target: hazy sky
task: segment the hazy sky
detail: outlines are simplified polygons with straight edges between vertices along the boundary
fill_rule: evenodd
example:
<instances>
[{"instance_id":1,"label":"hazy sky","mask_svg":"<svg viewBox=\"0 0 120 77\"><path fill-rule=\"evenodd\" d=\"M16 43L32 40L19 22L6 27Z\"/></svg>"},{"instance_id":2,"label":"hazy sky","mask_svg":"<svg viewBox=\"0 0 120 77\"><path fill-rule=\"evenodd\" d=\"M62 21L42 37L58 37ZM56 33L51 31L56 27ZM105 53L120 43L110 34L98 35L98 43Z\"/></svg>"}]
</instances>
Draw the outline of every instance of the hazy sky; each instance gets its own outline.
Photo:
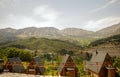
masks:
<instances>
[{"instance_id":1,"label":"hazy sky","mask_svg":"<svg viewBox=\"0 0 120 77\"><path fill-rule=\"evenodd\" d=\"M33 26L38 27L55 27L61 29L69 27L80 28L88 30L96 31L109 26L120 22L120 0L0 0L0 28L5 28L9 27L18 29L21 28L29 27Z\"/></svg>"}]
</instances>

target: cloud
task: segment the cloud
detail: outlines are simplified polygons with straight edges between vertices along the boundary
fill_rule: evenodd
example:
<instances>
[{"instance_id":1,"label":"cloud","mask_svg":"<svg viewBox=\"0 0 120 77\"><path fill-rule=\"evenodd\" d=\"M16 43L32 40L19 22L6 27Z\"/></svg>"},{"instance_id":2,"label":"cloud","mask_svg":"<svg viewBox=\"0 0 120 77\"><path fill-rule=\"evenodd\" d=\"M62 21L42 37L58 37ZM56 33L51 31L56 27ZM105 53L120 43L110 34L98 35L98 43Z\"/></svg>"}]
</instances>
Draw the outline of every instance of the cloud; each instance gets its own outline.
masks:
<instances>
[{"instance_id":1,"label":"cloud","mask_svg":"<svg viewBox=\"0 0 120 77\"><path fill-rule=\"evenodd\" d=\"M39 27L50 27L55 25L55 22L49 21L39 21L37 20L32 16L20 15L16 14L18 15L12 14L10 14L8 15L1 20L3 21L0 21L0 28L4 28L9 27L19 29L19 28L23 28L32 26Z\"/></svg>"},{"instance_id":2,"label":"cloud","mask_svg":"<svg viewBox=\"0 0 120 77\"><path fill-rule=\"evenodd\" d=\"M120 23L120 17L109 17L105 18L97 20L91 20L84 24L86 25L82 28L84 29L93 31L97 31L104 28L108 27L115 24Z\"/></svg>"},{"instance_id":3,"label":"cloud","mask_svg":"<svg viewBox=\"0 0 120 77\"><path fill-rule=\"evenodd\" d=\"M20 29L18 28L23 28L31 26L40 27L45 27L56 26L56 21L59 17L60 13L54 9L49 7L48 5L43 5L41 6L40 6L33 8L33 10L31 14L32 15L20 14L14 14L12 13L7 15L2 18L2 20L0 20L0 25L1 23L0 27L2 28L9 27Z\"/></svg>"},{"instance_id":4,"label":"cloud","mask_svg":"<svg viewBox=\"0 0 120 77\"><path fill-rule=\"evenodd\" d=\"M108 2L106 4L101 7L98 8L93 10L92 12L96 12L106 8L111 5L115 3L120 2L120 0L105 0Z\"/></svg>"},{"instance_id":5,"label":"cloud","mask_svg":"<svg viewBox=\"0 0 120 77\"><path fill-rule=\"evenodd\" d=\"M44 20L54 21L58 18L60 13L54 9L49 7L48 5L44 5L36 7L33 11L35 16L39 16L41 18L46 19Z\"/></svg>"},{"instance_id":6,"label":"cloud","mask_svg":"<svg viewBox=\"0 0 120 77\"><path fill-rule=\"evenodd\" d=\"M20 0L0 0L0 6L3 7L7 5L11 6L9 5L11 4L15 5L15 4L20 2Z\"/></svg>"}]
</instances>

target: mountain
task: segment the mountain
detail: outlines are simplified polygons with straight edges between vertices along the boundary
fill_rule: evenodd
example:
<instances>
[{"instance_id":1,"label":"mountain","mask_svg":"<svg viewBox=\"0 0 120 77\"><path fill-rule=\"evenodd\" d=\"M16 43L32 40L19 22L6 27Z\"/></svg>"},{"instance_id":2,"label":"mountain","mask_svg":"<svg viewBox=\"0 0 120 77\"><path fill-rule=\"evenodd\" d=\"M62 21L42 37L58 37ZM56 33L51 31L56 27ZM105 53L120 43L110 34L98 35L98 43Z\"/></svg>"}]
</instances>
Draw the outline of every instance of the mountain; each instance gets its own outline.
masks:
<instances>
[{"instance_id":1,"label":"mountain","mask_svg":"<svg viewBox=\"0 0 120 77\"><path fill-rule=\"evenodd\" d=\"M108 37L111 36L118 34L120 34L120 23L113 25L109 27L103 29L96 32L95 33L96 36Z\"/></svg>"},{"instance_id":2,"label":"mountain","mask_svg":"<svg viewBox=\"0 0 120 77\"><path fill-rule=\"evenodd\" d=\"M11 29L13 28L0 29L0 37L3 37L3 34L7 36L7 35L10 36L10 35L15 37L22 38L28 38L32 37L43 38L52 38L66 40L71 40L71 39L76 41L76 40L78 41L80 39L99 39L104 38L118 34L120 34L120 23L118 24L116 24L109 27L103 29L96 32L89 31L77 28L66 28L62 30L56 29L58 28L50 27L44 27L38 28L34 27L30 27L22 29Z\"/></svg>"},{"instance_id":3,"label":"mountain","mask_svg":"<svg viewBox=\"0 0 120 77\"><path fill-rule=\"evenodd\" d=\"M80 46L79 48L81 48L81 43L83 48L87 46L90 48L89 51L97 51L95 50L103 51L107 51L118 52L120 51L120 38L119 40L120 32L120 23L112 26L108 27L96 32L88 31L76 28L68 28L61 30L57 29L53 27L41 27L43 28L30 27L22 29L11 29L13 28L0 29L0 44L2 47L7 46L15 46L25 48L31 49L29 48L36 49L32 47L37 47L34 45L38 45L35 43L38 42L40 44L39 48L46 49L46 51L49 51L51 48L51 51L55 49L56 50L60 50L55 48L63 48L74 49L76 48L72 47L68 45L74 44L74 47L76 44ZM31 39L29 40L23 41L19 41L19 42L17 41L21 38L28 39L33 37L38 38L31 41ZM37 41L37 40L41 38L48 38L46 39L41 39L41 41ZM66 44L67 46L64 46L64 42L70 42ZM42 41L46 41L47 42L42 42ZM59 41L57 40L54 39L58 39ZM50 46L54 45L53 47ZM61 39L63 41L60 41ZM59 43L61 42L62 42L63 43ZM22 46L21 44L22 42ZM63 45L64 47L62 47ZM53 42L50 42L51 41ZM55 41L55 44L54 43ZM88 45L89 43L89 46Z\"/></svg>"},{"instance_id":4,"label":"mountain","mask_svg":"<svg viewBox=\"0 0 120 77\"><path fill-rule=\"evenodd\" d=\"M80 37L84 37L93 33L92 31L87 31L82 29L74 28L67 28L59 31L61 35L62 34L63 36L67 36Z\"/></svg>"},{"instance_id":5,"label":"mountain","mask_svg":"<svg viewBox=\"0 0 120 77\"><path fill-rule=\"evenodd\" d=\"M92 32L80 29L74 28L68 28L61 30L57 29L53 27L44 27L40 28L30 27L29 28L21 29L16 32L17 34L17 36L30 37L42 37L51 38L55 38L66 37L64 36L68 37L66 36L77 37L82 37L91 33L92 33Z\"/></svg>"},{"instance_id":6,"label":"mountain","mask_svg":"<svg viewBox=\"0 0 120 77\"><path fill-rule=\"evenodd\" d=\"M5 29L1 29L0 32L0 45L1 43L4 44L5 43L14 41L18 39L15 34L14 34L16 30L11 28L7 28Z\"/></svg>"},{"instance_id":7,"label":"mountain","mask_svg":"<svg viewBox=\"0 0 120 77\"><path fill-rule=\"evenodd\" d=\"M10 28L4 28L6 29L1 29L0 31L3 32L14 33L18 32L17 31L16 29Z\"/></svg>"},{"instance_id":8,"label":"mountain","mask_svg":"<svg viewBox=\"0 0 120 77\"><path fill-rule=\"evenodd\" d=\"M37 28L33 27L30 27L26 28L17 30L16 35L19 37L43 37L52 38L50 37L54 38L61 35L58 33L58 29L57 29L53 27L47 27Z\"/></svg>"},{"instance_id":9,"label":"mountain","mask_svg":"<svg viewBox=\"0 0 120 77\"><path fill-rule=\"evenodd\" d=\"M84 36L94 33L92 31L88 31L80 29L74 28L68 28L61 30L57 29L53 27L43 27L39 28L33 27L27 27L29 28L19 29L18 30L10 28L2 29L0 31L3 31L7 33L11 33L16 36L19 37L25 38L26 37L38 37L53 38L58 38L63 37L61 38L69 36L74 37L80 37L78 38L82 37L86 37Z\"/></svg>"}]
</instances>

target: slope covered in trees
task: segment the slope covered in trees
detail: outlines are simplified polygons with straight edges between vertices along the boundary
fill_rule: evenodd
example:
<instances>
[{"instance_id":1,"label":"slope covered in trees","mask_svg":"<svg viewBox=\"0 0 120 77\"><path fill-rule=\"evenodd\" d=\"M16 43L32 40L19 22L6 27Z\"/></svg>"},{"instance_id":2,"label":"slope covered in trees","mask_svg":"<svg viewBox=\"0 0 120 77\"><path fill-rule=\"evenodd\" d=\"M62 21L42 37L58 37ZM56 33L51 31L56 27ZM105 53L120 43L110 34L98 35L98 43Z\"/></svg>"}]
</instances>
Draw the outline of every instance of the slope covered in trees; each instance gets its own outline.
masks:
<instances>
[{"instance_id":1,"label":"slope covered in trees","mask_svg":"<svg viewBox=\"0 0 120 77\"><path fill-rule=\"evenodd\" d=\"M64 50L76 52L80 50L82 47L73 43L67 42L68 41L63 41L55 39L40 38L36 38L32 37L34 38L23 39L13 42L1 45L2 48L10 47L14 47L22 49L28 49L33 51L37 51L36 50L40 52L49 52L47 53L52 52L56 52L56 53L60 51L60 50Z\"/></svg>"},{"instance_id":2,"label":"slope covered in trees","mask_svg":"<svg viewBox=\"0 0 120 77\"><path fill-rule=\"evenodd\" d=\"M90 47L97 46L101 44L110 43L112 43L117 44L115 43L120 44L120 34L117 35L111 36L112 37L105 38L98 40L95 41L89 44Z\"/></svg>"}]
</instances>

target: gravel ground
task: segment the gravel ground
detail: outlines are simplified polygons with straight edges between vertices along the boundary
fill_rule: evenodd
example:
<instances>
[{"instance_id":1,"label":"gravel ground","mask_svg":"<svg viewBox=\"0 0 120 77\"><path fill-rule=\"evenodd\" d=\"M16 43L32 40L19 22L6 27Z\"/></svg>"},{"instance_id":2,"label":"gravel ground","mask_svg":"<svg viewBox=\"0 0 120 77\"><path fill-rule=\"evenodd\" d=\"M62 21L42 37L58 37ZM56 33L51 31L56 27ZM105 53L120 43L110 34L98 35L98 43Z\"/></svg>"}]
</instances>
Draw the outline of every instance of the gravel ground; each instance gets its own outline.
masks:
<instances>
[{"instance_id":1,"label":"gravel ground","mask_svg":"<svg viewBox=\"0 0 120 77\"><path fill-rule=\"evenodd\" d=\"M64 76L47 76L35 75L26 74L14 73L2 73L1 72L0 77L66 77Z\"/></svg>"}]
</instances>

